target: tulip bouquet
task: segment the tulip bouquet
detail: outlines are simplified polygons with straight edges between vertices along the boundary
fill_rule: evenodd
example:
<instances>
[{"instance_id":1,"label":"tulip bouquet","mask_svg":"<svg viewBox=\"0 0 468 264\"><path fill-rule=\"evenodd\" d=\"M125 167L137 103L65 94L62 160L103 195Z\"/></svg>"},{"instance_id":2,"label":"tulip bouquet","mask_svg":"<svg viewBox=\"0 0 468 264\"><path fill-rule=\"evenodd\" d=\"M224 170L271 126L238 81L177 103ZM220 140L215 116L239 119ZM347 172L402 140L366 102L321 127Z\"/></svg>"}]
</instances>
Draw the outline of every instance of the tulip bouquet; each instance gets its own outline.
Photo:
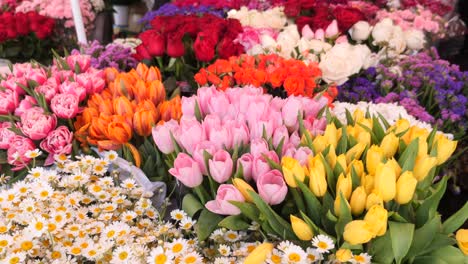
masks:
<instances>
[{"instance_id":1,"label":"tulip bouquet","mask_svg":"<svg viewBox=\"0 0 468 264\"><path fill-rule=\"evenodd\" d=\"M107 86L104 90L91 96L87 102L87 106L82 111L74 124L76 131L75 136L81 143L83 150L88 151L90 146L96 147L100 150L118 150L123 158L133 162L137 167L141 168L150 179L160 180L159 176L164 177L164 165L148 137L151 133L152 126L158 123L180 118L180 98L177 94L171 100L166 100L166 92L161 81L161 74L156 67L148 67L143 64L139 64L136 69L121 73L115 68L109 68L105 70Z\"/></svg>"},{"instance_id":2,"label":"tulip bouquet","mask_svg":"<svg viewBox=\"0 0 468 264\"><path fill-rule=\"evenodd\" d=\"M322 92L325 97L331 102L336 95L336 88L332 86L328 88L327 86L321 87L319 84L321 76L321 72L316 63L311 63L307 64L300 60L290 59L286 59L274 54L268 55L249 56L244 54L238 57L232 57L228 60L219 59L207 67L202 69L195 75L195 79L199 85L211 84L221 90L225 90L233 85L240 85L238 86L251 85L262 88L266 92L283 97L295 95L299 95L313 97L317 94Z\"/></svg>"},{"instance_id":3,"label":"tulip bouquet","mask_svg":"<svg viewBox=\"0 0 468 264\"><path fill-rule=\"evenodd\" d=\"M58 156L71 154L73 150L78 151L73 139L73 121L80 111L80 107L89 95L102 90L105 85L103 72L90 67L90 60L89 56L73 55L65 58L56 58L54 66L47 68L34 64L27 63L13 65L11 73L2 77L0 84L0 142L2 171L15 177L11 180L16 180L22 176L33 166L45 165L50 166Z\"/></svg>"}]
</instances>

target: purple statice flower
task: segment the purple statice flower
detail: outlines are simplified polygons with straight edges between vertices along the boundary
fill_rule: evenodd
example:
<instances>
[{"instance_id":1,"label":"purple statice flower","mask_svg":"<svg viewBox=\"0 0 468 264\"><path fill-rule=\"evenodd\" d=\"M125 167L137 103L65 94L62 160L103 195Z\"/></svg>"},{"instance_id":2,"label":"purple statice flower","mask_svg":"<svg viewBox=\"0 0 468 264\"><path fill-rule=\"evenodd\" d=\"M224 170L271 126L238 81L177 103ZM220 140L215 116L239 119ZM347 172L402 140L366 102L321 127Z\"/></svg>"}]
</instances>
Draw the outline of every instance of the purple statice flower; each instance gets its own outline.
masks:
<instances>
[{"instance_id":1,"label":"purple statice flower","mask_svg":"<svg viewBox=\"0 0 468 264\"><path fill-rule=\"evenodd\" d=\"M121 71L126 71L137 66L137 61L132 55L132 51L131 49L116 43L112 43L105 46L101 45L98 41L94 41L86 46L82 46L82 54L86 54L91 56L91 63L92 67L99 69L104 69L110 67L116 68ZM71 54L81 53L79 51L75 50Z\"/></svg>"},{"instance_id":2,"label":"purple statice flower","mask_svg":"<svg viewBox=\"0 0 468 264\"><path fill-rule=\"evenodd\" d=\"M376 85L373 81L376 75L375 68L369 68L363 75L352 79L342 85L338 87L339 93L337 98L339 101L356 103L360 101L367 101L371 102L377 98L381 95L378 90Z\"/></svg>"}]
</instances>

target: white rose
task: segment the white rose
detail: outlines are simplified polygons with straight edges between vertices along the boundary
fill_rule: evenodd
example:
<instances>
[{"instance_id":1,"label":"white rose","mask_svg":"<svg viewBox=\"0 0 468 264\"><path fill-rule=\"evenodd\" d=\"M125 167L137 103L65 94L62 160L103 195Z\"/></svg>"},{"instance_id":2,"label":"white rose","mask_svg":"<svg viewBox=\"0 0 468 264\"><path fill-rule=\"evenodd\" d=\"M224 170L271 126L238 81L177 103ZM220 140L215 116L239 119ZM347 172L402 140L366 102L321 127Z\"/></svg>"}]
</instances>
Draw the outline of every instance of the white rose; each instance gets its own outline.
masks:
<instances>
[{"instance_id":1,"label":"white rose","mask_svg":"<svg viewBox=\"0 0 468 264\"><path fill-rule=\"evenodd\" d=\"M381 21L377 23L374 27L372 31L372 36L374 40L374 43L388 42L390 39L392 35L394 28L394 27L393 23L391 19L386 18Z\"/></svg>"},{"instance_id":2,"label":"white rose","mask_svg":"<svg viewBox=\"0 0 468 264\"><path fill-rule=\"evenodd\" d=\"M326 52L332 48L331 44L328 43L320 40L313 39L309 41L309 45L310 49L311 49L316 53Z\"/></svg>"},{"instance_id":3,"label":"white rose","mask_svg":"<svg viewBox=\"0 0 468 264\"><path fill-rule=\"evenodd\" d=\"M389 48L396 54L400 54L404 52L406 48L406 41L402 30L399 26L395 26L393 30L391 38L388 43L389 44Z\"/></svg>"},{"instance_id":4,"label":"white rose","mask_svg":"<svg viewBox=\"0 0 468 264\"><path fill-rule=\"evenodd\" d=\"M368 22L364 21L360 21L353 25L353 26L349 31L350 34L352 39L356 41L363 41L368 39L370 34L372 30L372 28Z\"/></svg>"},{"instance_id":5,"label":"white rose","mask_svg":"<svg viewBox=\"0 0 468 264\"><path fill-rule=\"evenodd\" d=\"M424 33L420 30L412 29L409 30L404 32L404 36L406 41L406 43L409 49L417 51L422 49L424 46L426 42Z\"/></svg>"}]
</instances>

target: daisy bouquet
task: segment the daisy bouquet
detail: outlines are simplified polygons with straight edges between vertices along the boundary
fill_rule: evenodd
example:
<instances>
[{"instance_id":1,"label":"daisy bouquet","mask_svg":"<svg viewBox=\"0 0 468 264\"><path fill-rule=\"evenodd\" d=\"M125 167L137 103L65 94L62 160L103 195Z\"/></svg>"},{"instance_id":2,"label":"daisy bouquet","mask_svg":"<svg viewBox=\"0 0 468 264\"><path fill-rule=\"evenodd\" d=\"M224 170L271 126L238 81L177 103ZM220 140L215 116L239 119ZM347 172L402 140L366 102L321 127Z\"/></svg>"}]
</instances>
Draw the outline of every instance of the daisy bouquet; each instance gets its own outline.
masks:
<instances>
[{"instance_id":1,"label":"daisy bouquet","mask_svg":"<svg viewBox=\"0 0 468 264\"><path fill-rule=\"evenodd\" d=\"M127 160L134 163L137 167L141 167L148 177L155 179L159 176L164 177L164 165L148 138L151 134L151 127L158 123L180 118L180 97L175 94L171 100L166 100L166 94L159 70L155 67L148 67L143 64L139 64L136 69L126 72L120 72L114 68L105 69L106 88L101 91L92 95L87 102L86 106L78 116L73 126L76 130L75 137L79 140L84 151L89 151L91 147L97 147L99 151L106 150L116 150Z\"/></svg>"},{"instance_id":2,"label":"daisy bouquet","mask_svg":"<svg viewBox=\"0 0 468 264\"><path fill-rule=\"evenodd\" d=\"M48 69L36 64L13 64L11 73L3 76L0 82L0 113L1 117L0 128L0 147L2 155L2 171L19 177L24 176L28 169L37 165L51 165L54 161L54 156L62 154L67 155L78 150L73 139L73 121L80 111L80 109L90 94L101 91L105 85L103 72L90 67L90 60L89 56L74 55L64 58L57 58L54 65Z\"/></svg>"}]
</instances>

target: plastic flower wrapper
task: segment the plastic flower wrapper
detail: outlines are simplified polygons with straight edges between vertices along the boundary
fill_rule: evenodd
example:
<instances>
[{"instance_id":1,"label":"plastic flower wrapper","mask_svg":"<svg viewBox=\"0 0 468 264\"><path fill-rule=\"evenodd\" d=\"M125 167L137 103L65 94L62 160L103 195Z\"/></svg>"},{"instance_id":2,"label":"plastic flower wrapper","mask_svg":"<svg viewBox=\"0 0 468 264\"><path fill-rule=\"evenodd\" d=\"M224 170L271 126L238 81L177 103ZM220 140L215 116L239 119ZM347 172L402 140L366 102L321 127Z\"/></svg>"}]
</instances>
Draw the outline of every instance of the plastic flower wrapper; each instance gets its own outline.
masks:
<instances>
[{"instance_id":1,"label":"plastic flower wrapper","mask_svg":"<svg viewBox=\"0 0 468 264\"><path fill-rule=\"evenodd\" d=\"M151 134L152 127L159 122L163 123L172 119L179 120L181 113L179 95L174 95L172 99L166 100L166 91L162 82L160 73L157 68L139 64L136 69L127 72L119 73L117 69L111 68L106 69L107 86L104 90L91 96L82 112L75 123L76 137L80 142L83 150L88 152L90 147L96 147L100 150L116 150L127 160L143 170L146 175L153 181L159 181L165 179L165 168L159 153L155 149L153 143L148 138Z\"/></svg>"},{"instance_id":2,"label":"plastic flower wrapper","mask_svg":"<svg viewBox=\"0 0 468 264\"><path fill-rule=\"evenodd\" d=\"M47 68L34 63L17 64L13 65L11 73L2 77L0 93L0 153L2 153L2 171L12 176L11 181L17 180L24 176L29 168L42 165L49 166L54 162L54 156L61 154L67 155L78 152L78 146L74 140L74 130L73 123L89 95L99 92L105 87L104 72L90 67L90 60L89 56L74 55L64 58L57 57L53 66Z\"/></svg>"}]
</instances>

